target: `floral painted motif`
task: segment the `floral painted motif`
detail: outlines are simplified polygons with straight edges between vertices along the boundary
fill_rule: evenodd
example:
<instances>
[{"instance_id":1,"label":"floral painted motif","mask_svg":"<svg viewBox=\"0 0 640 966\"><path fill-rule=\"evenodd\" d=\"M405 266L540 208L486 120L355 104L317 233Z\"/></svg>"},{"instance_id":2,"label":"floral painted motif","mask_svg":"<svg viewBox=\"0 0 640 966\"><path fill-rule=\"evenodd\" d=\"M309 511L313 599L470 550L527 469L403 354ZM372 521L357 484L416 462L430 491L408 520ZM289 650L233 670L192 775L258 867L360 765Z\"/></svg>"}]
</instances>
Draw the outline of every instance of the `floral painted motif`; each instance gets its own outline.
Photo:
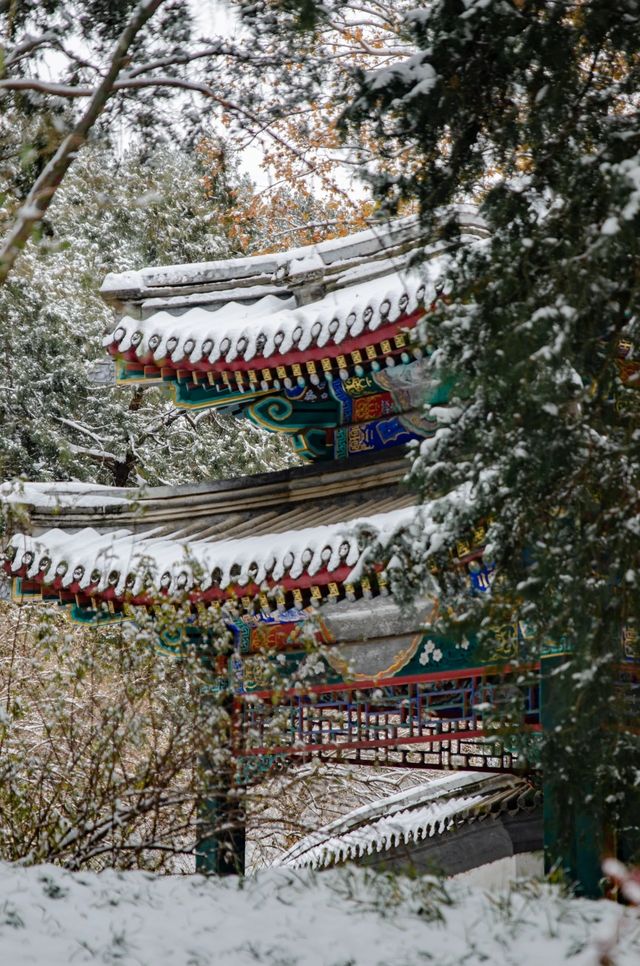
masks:
<instances>
[{"instance_id":1,"label":"floral painted motif","mask_svg":"<svg viewBox=\"0 0 640 966\"><path fill-rule=\"evenodd\" d=\"M442 650L438 647L437 647L433 641L429 639L425 644L422 652L419 657L419 661L421 665L426 665L431 662L437 663L441 661L443 656Z\"/></svg>"}]
</instances>

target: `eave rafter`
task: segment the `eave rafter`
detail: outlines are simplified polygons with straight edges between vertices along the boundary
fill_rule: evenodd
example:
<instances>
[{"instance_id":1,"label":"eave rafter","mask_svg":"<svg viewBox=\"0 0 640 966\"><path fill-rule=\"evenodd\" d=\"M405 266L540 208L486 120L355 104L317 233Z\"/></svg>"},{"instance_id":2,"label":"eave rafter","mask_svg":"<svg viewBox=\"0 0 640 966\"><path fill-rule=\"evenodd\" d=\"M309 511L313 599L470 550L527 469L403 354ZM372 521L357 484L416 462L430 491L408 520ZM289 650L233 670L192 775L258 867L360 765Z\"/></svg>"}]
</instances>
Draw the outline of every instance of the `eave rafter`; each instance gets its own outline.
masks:
<instances>
[{"instance_id":1,"label":"eave rafter","mask_svg":"<svg viewBox=\"0 0 640 966\"><path fill-rule=\"evenodd\" d=\"M53 528L37 537L20 534L15 536L8 547L5 568L19 583L17 589L20 596L43 595L84 610L129 616L136 606L151 608L166 603L187 603L195 609L226 601L233 602L239 610L250 614L269 613L317 605L326 600L355 599L387 593L386 579L380 566L373 566L361 574L356 568L363 563L364 543L389 539L394 529L414 519L417 509L411 508L334 525L228 541L195 541L187 545L171 539L154 539L153 534L136 535L128 531L99 532L88 527L72 535Z\"/></svg>"},{"instance_id":2,"label":"eave rafter","mask_svg":"<svg viewBox=\"0 0 640 966\"><path fill-rule=\"evenodd\" d=\"M420 318L431 309L445 285L450 256L450 243L441 239L425 243L418 219L406 218L350 236L280 254L151 269L108 276L101 293L118 308L120 317L103 344L119 364L119 376L125 381L170 381L211 390L211 405L232 405L238 397L318 384L323 378L359 376L420 357L421 351L410 336ZM486 232L474 209L462 207L445 214L456 219L464 236L472 240Z\"/></svg>"}]
</instances>

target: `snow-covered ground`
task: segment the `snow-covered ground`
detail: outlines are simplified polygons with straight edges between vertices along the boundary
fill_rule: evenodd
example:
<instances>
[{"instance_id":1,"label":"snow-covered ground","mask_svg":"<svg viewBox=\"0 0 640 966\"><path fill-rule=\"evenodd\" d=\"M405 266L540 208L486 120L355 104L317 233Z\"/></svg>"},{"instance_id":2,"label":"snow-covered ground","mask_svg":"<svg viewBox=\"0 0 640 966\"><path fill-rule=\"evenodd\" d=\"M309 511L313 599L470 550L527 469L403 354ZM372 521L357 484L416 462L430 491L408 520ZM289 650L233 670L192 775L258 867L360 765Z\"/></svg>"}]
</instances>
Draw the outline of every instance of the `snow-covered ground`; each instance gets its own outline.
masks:
<instances>
[{"instance_id":1,"label":"snow-covered ground","mask_svg":"<svg viewBox=\"0 0 640 966\"><path fill-rule=\"evenodd\" d=\"M85 962L125 966L248 966L263 963L272 966L410 966L467 964L552 966L568 962L574 966L597 966L604 944L618 938L611 960L617 966L636 966L640 960L640 921L635 910L626 910L612 903L564 899L552 887L529 884L491 896L450 883L443 887L434 879L392 878L349 868L316 874L277 869L243 880L207 881L200 877L170 878L138 873L71 874L49 865L29 868L0 864L0 963L4 966L68 966Z\"/></svg>"}]
</instances>

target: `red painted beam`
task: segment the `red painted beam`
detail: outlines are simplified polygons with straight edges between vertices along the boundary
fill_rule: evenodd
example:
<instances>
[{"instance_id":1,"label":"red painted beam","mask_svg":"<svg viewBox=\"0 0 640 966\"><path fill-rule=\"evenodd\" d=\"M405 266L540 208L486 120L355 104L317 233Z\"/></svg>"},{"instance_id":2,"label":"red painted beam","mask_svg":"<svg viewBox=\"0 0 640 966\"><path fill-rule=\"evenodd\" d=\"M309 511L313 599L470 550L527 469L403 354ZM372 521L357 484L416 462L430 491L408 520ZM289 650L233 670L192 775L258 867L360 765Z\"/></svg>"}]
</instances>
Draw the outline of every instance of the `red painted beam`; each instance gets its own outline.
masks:
<instances>
[{"instance_id":1,"label":"red painted beam","mask_svg":"<svg viewBox=\"0 0 640 966\"><path fill-rule=\"evenodd\" d=\"M310 361L320 361L324 358L332 358L364 348L368 345L390 339L399 333L401 329L413 328L425 314L425 310L420 310L374 330L367 329L358 336L345 339L338 343L328 343L322 347L315 346L302 350L293 350L281 355L276 352L267 358L257 354L250 360L239 359L229 362L221 359L212 364L204 358L193 364L186 357L175 363L169 358L155 361L153 353L148 353L141 357L137 355L135 346L123 353L119 352L117 343L111 343L106 350L113 356L142 366L147 365L164 368L179 369L198 372L225 372L245 371L278 366L283 366Z\"/></svg>"}]
</instances>

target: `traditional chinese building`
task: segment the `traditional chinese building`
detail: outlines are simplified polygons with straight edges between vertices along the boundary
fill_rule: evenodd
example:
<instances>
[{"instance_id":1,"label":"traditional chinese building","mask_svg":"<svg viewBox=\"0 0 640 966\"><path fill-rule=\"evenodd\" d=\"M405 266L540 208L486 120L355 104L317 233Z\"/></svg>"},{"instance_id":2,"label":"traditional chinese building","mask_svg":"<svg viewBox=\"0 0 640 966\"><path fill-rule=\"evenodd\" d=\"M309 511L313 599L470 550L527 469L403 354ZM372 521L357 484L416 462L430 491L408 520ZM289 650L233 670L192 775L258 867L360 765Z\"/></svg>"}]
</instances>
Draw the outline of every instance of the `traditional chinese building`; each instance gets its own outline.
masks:
<instances>
[{"instance_id":1,"label":"traditional chinese building","mask_svg":"<svg viewBox=\"0 0 640 966\"><path fill-rule=\"evenodd\" d=\"M239 755L247 781L280 760L293 761L317 754L329 761L504 772L522 764L506 742L487 741L486 708L500 702L509 660L516 655L523 630L518 624L498 635L490 664L481 657L473 640L459 644L429 632L430 600L408 615L389 598L383 549L399 526L429 526L429 507L418 507L405 482L405 443L433 435L439 423L425 414L424 401L446 406L449 386L428 381L416 327L446 287L448 255L444 240L425 246L417 220L406 219L345 238L285 253L108 275L101 291L119 315L105 342L121 384L165 383L180 408L214 407L291 438L295 450L308 465L270 474L198 485L128 489L74 485L29 485L8 496L29 508L30 530L12 537L6 562L19 600L36 595L61 602L75 620L93 623L130 619L138 606L153 609L158 600L187 600L192 613L183 634L197 634L201 612L214 603L234 602L233 648L220 675L234 695ZM323 651L304 687L280 690L274 709L273 684L264 679L256 654L278 653L285 671L293 673L307 657L300 632L312 614ZM466 570L471 594L488 590L480 530L469 544L460 545L454 565ZM539 686L534 678L519 690L525 728L540 729ZM457 210L462 234L476 240L485 233L472 208ZM274 744L272 721L285 708L288 725ZM210 869L221 869L215 847L202 860ZM165 636L164 647L180 646ZM381 559L370 558L375 545Z\"/></svg>"},{"instance_id":2,"label":"traditional chinese building","mask_svg":"<svg viewBox=\"0 0 640 966\"><path fill-rule=\"evenodd\" d=\"M349 862L385 869L462 876L473 870L482 870L482 885L506 887L510 880L540 874L543 841L542 814L542 793L527 777L506 774L484 775L463 771L447 775L360 807L301 839L286 852L278 864L288 867L321 869Z\"/></svg>"}]
</instances>

